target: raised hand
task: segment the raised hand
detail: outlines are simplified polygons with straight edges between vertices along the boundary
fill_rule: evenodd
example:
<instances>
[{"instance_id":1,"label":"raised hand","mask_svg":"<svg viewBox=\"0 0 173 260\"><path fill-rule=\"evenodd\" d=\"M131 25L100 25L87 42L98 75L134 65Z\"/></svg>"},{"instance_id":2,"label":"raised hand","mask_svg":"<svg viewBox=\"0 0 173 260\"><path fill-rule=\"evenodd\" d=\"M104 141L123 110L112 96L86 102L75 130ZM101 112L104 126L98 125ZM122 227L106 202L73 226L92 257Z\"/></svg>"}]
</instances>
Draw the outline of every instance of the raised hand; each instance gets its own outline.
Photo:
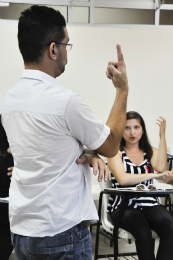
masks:
<instances>
[{"instance_id":1,"label":"raised hand","mask_svg":"<svg viewBox=\"0 0 173 260\"><path fill-rule=\"evenodd\" d=\"M117 50L117 54L118 60L117 62L109 62L108 65L106 73L107 77L112 80L112 81L114 85L117 89L128 89L128 83L126 71L126 67L120 45L118 45L116 46Z\"/></svg>"},{"instance_id":2,"label":"raised hand","mask_svg":"<svg viewBox=\"0 0 173 260\"><path fill-rule=\"evenodd\" d=\"M165 136L166 124L166 119L163 117L159 117L159 120L158 118L156 124L159 125L160 130L159 134L161 138L164 134Z\"/></svg>"}]
</instances>

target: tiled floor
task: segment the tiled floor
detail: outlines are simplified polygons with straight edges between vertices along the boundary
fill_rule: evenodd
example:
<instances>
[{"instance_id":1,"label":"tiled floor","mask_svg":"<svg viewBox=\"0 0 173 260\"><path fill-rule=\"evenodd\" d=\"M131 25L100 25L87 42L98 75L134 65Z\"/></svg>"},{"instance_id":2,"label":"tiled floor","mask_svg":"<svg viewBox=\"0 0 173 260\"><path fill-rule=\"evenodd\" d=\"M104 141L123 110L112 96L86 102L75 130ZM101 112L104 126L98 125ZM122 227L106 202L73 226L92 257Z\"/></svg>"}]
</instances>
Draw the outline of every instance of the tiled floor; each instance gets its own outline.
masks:
<instances>
[{"instance_id":1,"label":"tiled floor","mask_svg":"<svg viewBox=\"0 0 173 260\"><path fill-rule=\"evenodd\" d=\"M99 254L112 254L113 252L113 248L110 247L110 243L109 240L101 235L100 234L99 250ZM131 244L130 243L129 245L127 240L120 239L118 245L119 243L119 251L120 253L127 252L135 252L136 250L135 244L133 240ZM95 241L95 239L96 227L93 227L92 234L92 260L94 260ZM126 259L130 260L138 259L137 255L136 257L135 255L133 259L133 257L126 257ZM157 251L159 241L157 239L156 242L155 247ZM102 260L113 260L113 258L102 258ZM9 259L10 260L14 260L14 256L13 253ZM125 260L125 258L121 257L118 257L119 260Z\"/></svg>"}]
</instances>

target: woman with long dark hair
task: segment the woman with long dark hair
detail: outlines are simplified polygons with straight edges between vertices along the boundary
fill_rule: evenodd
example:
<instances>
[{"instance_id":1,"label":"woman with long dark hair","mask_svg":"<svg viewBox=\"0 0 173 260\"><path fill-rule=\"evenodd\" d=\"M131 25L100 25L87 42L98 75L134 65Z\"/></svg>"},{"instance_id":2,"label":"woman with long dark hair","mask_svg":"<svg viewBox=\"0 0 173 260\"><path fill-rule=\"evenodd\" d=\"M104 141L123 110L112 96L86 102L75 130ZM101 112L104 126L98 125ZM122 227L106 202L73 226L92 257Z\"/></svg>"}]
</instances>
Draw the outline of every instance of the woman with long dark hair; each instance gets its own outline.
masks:
<instances>
[{"instance_id":1,"label":"woman with long dark hair","mask_svg":"<svg viewBox=\"0 0 173 260\"><path fill-rule=\"evenodd\" d=\"M13 164L13 159L9 145L6 134L1 122L1 114L0 116L0 198L6 198L6 200L9 196L9 192L11 173L12 168ZM0 200L0 260L8 260L10 256L13 249L13 247L11 241L10 227L8 215L8 205L7 201L1 202Z\"/></svg>"},{"instance_id":2,"label":"woman with long dark hair","mask_svg":"<svg viewBox=\"0 0 173 260\"><path fill-rule=\"evenodd\" d=\"M152 184L153 178L163 178L168 180L172 174L170 171L164 171L167 161L165 132L166 126L166 121L162 116L157 120L160 130L160 137L159 148L157 149L151 146L148 139L145 124L143 119L139 113L132 111L127 113L126 120L127 118L126 125L120 145L120 150L116 156L108 159L108 164L112 174L112 188L136 187L139 184L147 186ZM139 198L135 198L129 199L128 205L121 223L121 228L122 228L132 233L135 238L137 252L139 260L164 260L162 259L173 260L173 216L167 211L165 207L161 205L157 197L141 197ZM108 207L108 212L110 212L113 222L116 221L121 201L121 196L110 196ZM155 258L151 232L151 230L156 231L160 238L160 243L156 258ZM158 173L154 173L155 169Z\"/></svg>"}]
</instances>

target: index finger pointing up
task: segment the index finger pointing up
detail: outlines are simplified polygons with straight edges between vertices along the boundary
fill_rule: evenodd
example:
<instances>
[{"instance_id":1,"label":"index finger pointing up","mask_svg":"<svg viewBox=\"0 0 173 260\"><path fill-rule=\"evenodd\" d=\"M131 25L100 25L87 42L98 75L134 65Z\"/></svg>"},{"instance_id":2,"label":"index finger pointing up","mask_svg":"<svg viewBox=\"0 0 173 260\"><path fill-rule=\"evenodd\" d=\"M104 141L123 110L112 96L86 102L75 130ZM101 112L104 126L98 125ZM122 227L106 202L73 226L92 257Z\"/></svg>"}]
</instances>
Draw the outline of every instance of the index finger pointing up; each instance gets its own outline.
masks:
<instances>
[{"instance_id":1,"label":"index finger pointing up","mask_svg":"<svg viewBox=\"0 0 173 260\"><path fill-rule=\"evenodd\" d=\"M123 56L121 49L121 47L118 43L116 46L117 50L118 61L124 61Z\"/></svg>"}]
</instances>

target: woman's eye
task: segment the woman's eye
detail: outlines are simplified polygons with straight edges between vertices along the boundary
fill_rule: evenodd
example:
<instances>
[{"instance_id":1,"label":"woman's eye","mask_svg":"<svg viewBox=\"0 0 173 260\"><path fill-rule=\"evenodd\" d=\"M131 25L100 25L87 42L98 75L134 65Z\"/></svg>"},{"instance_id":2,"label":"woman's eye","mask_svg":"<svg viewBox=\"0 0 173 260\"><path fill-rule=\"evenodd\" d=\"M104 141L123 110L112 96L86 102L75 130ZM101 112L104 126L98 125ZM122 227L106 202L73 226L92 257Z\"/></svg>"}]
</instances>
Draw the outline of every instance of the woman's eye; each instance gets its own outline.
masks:
<instances>
[{"instance_id":1,"label":"woman's eye","mask_svg":"<svg viewBox=\"0 0 173 260\"><path fill-rule=\"evenodd\" d=\"M126 130L130 129L127 125L125 129L128 129Z\"/></svg>"},{"instance_id":2,"label":"woman's eye","mask_svg":"<svg viewBox=\"0 0 173 260\"><path fill-rule=\"evenodd\" d=\"M138 127L140 126L135 126L136 129L140 128Z\"/></svg>"}]
</instances>

